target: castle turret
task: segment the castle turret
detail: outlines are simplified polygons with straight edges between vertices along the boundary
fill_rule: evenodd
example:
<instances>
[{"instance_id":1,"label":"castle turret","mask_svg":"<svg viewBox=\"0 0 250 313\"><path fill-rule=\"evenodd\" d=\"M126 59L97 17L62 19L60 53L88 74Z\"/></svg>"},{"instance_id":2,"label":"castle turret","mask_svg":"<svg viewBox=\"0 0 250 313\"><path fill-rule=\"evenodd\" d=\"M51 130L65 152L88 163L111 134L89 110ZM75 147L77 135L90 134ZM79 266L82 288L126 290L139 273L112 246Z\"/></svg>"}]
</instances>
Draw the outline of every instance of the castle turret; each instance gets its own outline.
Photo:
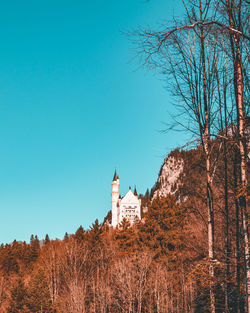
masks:
<instances>
[{"instance_id":1,"label":"castle turret","mask_svg":"<svg viewBox=\"0 0 250 313\"><path fill-rule=\"evenodd\" d=\"M118 207L120 193L119 192L119 178L115 169L115 171L112 184L112 193L111 191L112 199L112 226L115 227L116 227L118 223L119 209L119 205Z\"/></svg>"},{"instance_id":2,"label":"castle turret","mask_svg":"<svg viewBox=\"0 0 250 313\"><path fill-rule=\"evenodd\" d=\"M133 192L135 196L139 195L137 193L136 187L135 185L134 190Z\"/></svg>"}]
</instances>

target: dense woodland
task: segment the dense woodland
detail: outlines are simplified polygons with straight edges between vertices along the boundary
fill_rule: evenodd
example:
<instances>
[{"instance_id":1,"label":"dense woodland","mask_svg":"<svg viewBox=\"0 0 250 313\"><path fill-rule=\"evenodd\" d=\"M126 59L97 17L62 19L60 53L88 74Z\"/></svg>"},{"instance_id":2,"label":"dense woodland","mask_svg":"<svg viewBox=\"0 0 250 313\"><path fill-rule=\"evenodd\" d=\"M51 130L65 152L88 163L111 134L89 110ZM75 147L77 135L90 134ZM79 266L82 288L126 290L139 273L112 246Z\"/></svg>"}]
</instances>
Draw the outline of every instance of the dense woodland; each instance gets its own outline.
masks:
<instances>
[{"instance_id":1,"label":"dense woodland","mask_svg":"<svg viewBox=\"0 0 250 313\"><path fill-rule=\"evenodd\" d=\"M32 235L29 243L15 241L0 247L0 311L4 313L58 312L63 313L103 312L158 313L232 312L243 313L250 312L250 279L248 219L249 119L249 84L248 80L249 46L249 2L242 0L191 0L182 1L186 16L170 21L157 30L144 29L130 35L135 41L143 64L159 72L166 79L166 83L173 93L177 115L175 116L176 124L192 134L193 150L189 145L171 152L170 156L183 161L183 170L176 185L172 187L171 193L163 197L156 197L159 183L144 195L140 195L144 212L143 219L132 226L125 220L115 229L109 226L110 212L102 224L97 221L86 231L80 226L74 235L65 234L64 240L50 240L48 234L43 241Z\"/></svg>"},{"instance_id":2,"label":"dense woodland","mask_svg":"<svg viewBox=\"0 0 250 313\"><path fill-rule=\"evenodd\" d=\"M202 146L188 151L174 150L169 156L184 160L184 169L179 181L180 185L174 195L152 199L148 190L145 195L141 195L143 208L148 208L148 212L144 214L142 221L137 221L133 228L125 219L117 229L109 228L110 212L101 224L96 220L89 230L79 227L75 234L70 235L66 233L63 240L50 240L48 234L43 241L32 235L29 243L15 241L11 244L2 245L0 249L0 266L1 270L0 291L0 311L9 313L24 312L73 312L189 312L210 312L209 279L209 260L207 256L207 244L206 177L205 165L202 161ZM216 312L225 312L225 287L229 285L229 312L236 312L238 304L244 313L245 290L244 283L244 252L242 238L242 219L238 215L235 200L234 154L228 156L229 163L229 223L230 227L229 246L230 253L227 259L225 251L224 181L222 177L223 167L223 157L219 158L215 178L215 190L214 194L215 208L215 290ZM151 196L156 193L158 186L153 186ZM229 261L229 275L225 272ZM215 151L219 149L220 144L218 140Z\"/></svg>"}]
</instances>

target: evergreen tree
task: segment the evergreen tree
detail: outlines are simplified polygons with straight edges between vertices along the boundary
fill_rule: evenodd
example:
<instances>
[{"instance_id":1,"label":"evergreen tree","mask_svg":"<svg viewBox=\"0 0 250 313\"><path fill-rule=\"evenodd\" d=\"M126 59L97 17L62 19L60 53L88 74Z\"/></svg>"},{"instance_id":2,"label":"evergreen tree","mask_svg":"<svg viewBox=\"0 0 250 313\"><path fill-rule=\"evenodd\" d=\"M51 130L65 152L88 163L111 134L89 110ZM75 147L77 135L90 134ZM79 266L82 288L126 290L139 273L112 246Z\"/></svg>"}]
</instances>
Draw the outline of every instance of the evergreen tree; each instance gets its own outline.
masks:
<instances>
[{"instance_id":1,"label":"evergreen tree","mask_svg":"<svg viewBox=\"0 0 250 313\"><path fill-rule=\"evenodd\" d=\"M107 214L104 219L103 224L104 226L106 224L107 225L111 224L112 220L112 211L110 210Z\"/></svg>"},{"instance_id":2,"label":"evergreen tree","mask_svg":"<svg viewBox=\"0 0 250 313\"><path fill-rule=\"evenodd\" d=\"M23 255L22 257L25 267L28 267L30 265L31 261L31 246L25 242L23 244Z\"/></svg>"},{"instance_id":3,"label":"evergreen tree","mask_svg":"<svg viewBox=\"0 0 250 313\"><path fill-rule=\"evenodd\" d=\"M35 313L41 312L45 313L56 312L53 309L52 303L50 297L49 289L47 279L43 271L44 270L39 269L37 273L33 276L29 285L27 296L27 304L29 308L30 312Z\"/></svg>"},{"instance_id":4,"label":"evergreen tree","mask_svg":"<svg viewBox=\"0 0 250 313\"><path fill-rule=\"evenodd\" d=\"M12 243L11 247L13 252L13 253L17 259L21 259L22 255L22 243L20 243L15 240Z\"/></svg>"},{"instance_id":5,"label":"evergreen tree","mask_svg":"<svg viewBox=\"0 0 250 313\"><path fill-rule=\"evenodd\" d=\"M68 241L69 237L68 233L66 232L64 236L64 241Z\"/></svg>"},{"instance_id":6,"label":"evergreen tree","mask_svg":"<svg viewBox=\"0 0 250 313\"><path fill-rule=\"evenodd\" d=\"M85 232L82 226L80 226L77 230L75 234L75 238L77 241L79 243L83 241L85 236Z\"/></svg>"},{"instance_id":7,"label":"evergreen tree","mask_svg":"<svg viewBox=\"0 0 250 313\"><path fill-rule=\"evenodd\" d=\"M38 257L40 253L40 243L38 238L36 234L35 238L33 237L32 241L31 239L30 248L30 261L32 262L36 261L36 260Z\"/></svg>"},{"instance_id":8,"label":"evergreen tree","mask_svg":"<svg viewBox=\"0 0 250 313\"><path fill-rule=\"evenodd\" d=\"M144 212L147 212L150 202L150 196L149 191L147 188L145 195L140 195L141 203L141 217L144 218Z\"/></svg>"},{"instance_id":9,"label":"evergreen tree","mask_svg":"<svg viewBox=\"0 0 250 313\"><path fill-rule=\"evenodd\" d=\"M32 234L30 238L30 243L31 245L34 240L34 235Z\"/></svg>"},{"instance_id":10,"label":"evergreen tree","mask_svg":"<svg viewBox=\"0 0 250 313\"><path fill-rule=\"evenodd\" d=\"M120 223L118 228L116 228L114 235L114 237L119 246L120 252L122 254L126 254L130 255L134 253L138 247L137 236L134 231L134 230L131 226L130 222L124 218L121 223Z\"/></svg>"},{"instance_id":11,"label":"evergreen tree","mask_svg":"<svg viewBox=\"0 0 250 313\"><path fill-rule=\"evenodd\" d=\"M50 241L49 235L47 234L46 233L44 244L48 244Z\"/></svg>"},{"instance_id":12,"label":"evergreen tree","mask_svg":"<svg viewBox=\"0 0 250 313\"><path fill-rule=\"evenodd\" d=\"M142 247L146 247L155 253L156 257L163 255L167 255L170 260L175 261L177 256L181 242L184 219L184 213L179 203L177 206L174 196L168 195L170 196L157 198L153 200L146 215L145 223L141 223L140 226L139 236Z\"/></svg>"},{"instance_id":13,"label":"evergreen tree","mask_svg":"<svg viewBox=\"0 0 250 313\"><path fill-rule=\"evenodd\" d=\"M17 257L15 254L15 250L13 250L11 245L7 244L1 249L0 254L0 268L7 274L14 273L18 273L19 269L19 267Z\"/></svg>"},{"instance_id":14,"label":"evergreen tree","mask_svg":"<svg viewBox=\"0 0 250 313\"><path fill-rule=\"evenodd\" d=\"M11 290L11 296L9 306L7 309L7 313L30 313L30 311L27 306L27 291L21 278L19 278L17 282L15 287Z\"/></svg>"},{"instance_id":15,"label":"evergreen tree","mask_svg":"<svg viewBox=\"0 0 250 313\"><path fill-rule=\"evenodd\" d=\"M94 248L101 243L102 227L101 223L100 225L97 218L90 228L90 230L87 234L87 242L90 248Z\"/></svg>"}]
</instances>

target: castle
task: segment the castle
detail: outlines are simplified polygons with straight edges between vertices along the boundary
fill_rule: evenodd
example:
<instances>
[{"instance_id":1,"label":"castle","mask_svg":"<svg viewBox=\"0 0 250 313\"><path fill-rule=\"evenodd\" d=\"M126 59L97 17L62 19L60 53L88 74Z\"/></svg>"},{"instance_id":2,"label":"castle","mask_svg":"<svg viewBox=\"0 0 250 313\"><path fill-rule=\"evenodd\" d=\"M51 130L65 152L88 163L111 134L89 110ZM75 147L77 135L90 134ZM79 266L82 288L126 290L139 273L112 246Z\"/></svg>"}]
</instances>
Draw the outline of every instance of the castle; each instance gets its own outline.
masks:
<instances>
[{"instance_id":1,"label":"castle","mask_svg":"<svg viewBox=\"0 0 250 313\"><path fill-rule=\"evenodd\" d=\"M122 198L120 197L119 186L119 178L116 172L117 171L115 171L112 183L112 193L111 191L112 199L112 226L115 227L121 222L124 218L129 221L131 225L134 223L135 219L137 219L141 220L141 201L137 195L136 190L135 188L134 192L132 192L130 187L126 195Z\"/></svg>"}]
</instances>

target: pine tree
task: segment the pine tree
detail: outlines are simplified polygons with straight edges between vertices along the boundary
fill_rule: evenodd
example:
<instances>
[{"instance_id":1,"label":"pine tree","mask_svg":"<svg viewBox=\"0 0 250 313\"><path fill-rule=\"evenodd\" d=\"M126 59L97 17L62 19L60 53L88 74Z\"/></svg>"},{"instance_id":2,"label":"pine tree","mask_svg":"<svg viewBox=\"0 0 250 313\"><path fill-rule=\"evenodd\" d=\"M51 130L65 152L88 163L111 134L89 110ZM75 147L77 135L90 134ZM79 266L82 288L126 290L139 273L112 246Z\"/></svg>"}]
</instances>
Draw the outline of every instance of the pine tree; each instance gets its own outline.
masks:
<instances>
[{"instance_id":1,"label":"pine tree","mask_svg":"<svg viewBox=\"0 0 250 313\"><path fill-rule=\"evenodd\" d=\"M28 245L24 240L23 244L22 255L22 259L24 263L25 267L29 267L28 266L30 262L30 245Z\"/></svg>"},{"instance_id":2,"label":"pine tree","mask_svg":"<svg viewBox=\"0 0 250 313\"><path fill-rule=\"evenodd\" d=\"M95 248L97 244L98 245L101 244L102 227L101 223L100 225L97 218L90 228L90 230L87 234L87 238L86 239L88 244L90 248Z\"/></svg>"},{"instance_id":3,"label":"pine tree","mask_svg":"<svg viewBox=\"0 0 250 313\"><path fill-rule=\"evenodd\" d=\"M75 238L77 241L79 243L83 241L85 236L85 232L82 226L80 226L77 230L75 234Z\"/></svg>"},{"instance_id":4,"label":"pine tree","mask_svg":"<svg viewBox=\"0 0 250 313\"><path fill-rule=\"evenodd\" d=\"M15 250L13 250L11 245L9 244L7 244L1 249L0 254L0 268L7 274L14 273L18 273L19 269L18 260L17 262L17 257L15 254Z\"/></svg>"},{"instance_id":5,"label":"pine tree","mask_svg":"<svg viewBox=\"0 0 250 313\"><path fill-rule=\"evenodd\" d=\"M20 277L17 282L15 287L11 290L11 295L10 302L9 306L7 310L7 313L30 313L30 311L27 306L27 290L24 285L23 281Z\"/></svg>"},{"instance_id":6,"label":"pine tree","mask_svg":"<svg viewBox=\"0 0 250 313\"><path fill-rule=\"evenodd\" d=\"M139 198L141 198L141 217L144 218L145 213L143 212L147 212L150 202L150 197L149 190L147 189L145 194L143 197L143 195Z\"/></svg>"},{"instance_id":7,"label":"pine tree","mask_svg":"<svg viewBox=\"0 0 250 313\"><path fill-rule=\"evenodd\" d=\"M50 241L49 235L47 234L46 233L44 244L48 244Z\"/></svg>"},{"instance_id":8,"label":"pine tree","mask_svg":"<svg viewBox=\"0 0 250 313\"><path fill-rule=\"evenodd\" d=\"M69 237L68 233L66 232L64 236L64 241L68 241Z\"/></svg>"},{"instance_id":9,"label":"pine tree","mask_svg":"<svg viewBox=\"0 0 250 313\"><path fill-rule=\"evenodd\" d=\"M169 260L175 261L181 244L182 232L184 220L184 213L179 203L177 206L174 196L168 195L170 196L157 198L153 200L146 215L145 223L140 224L139 235L141 245L148 248L150 251L154 252L156 257L167 255Z\"/></svg>"},{"instance_id":10,"label":"pine tree","mask_svg":"<svg viewBox=\"0 0 250 313\"><path fill-rule=\"evenodd\" d=\"M32 262L36 261L36 260L38 257L40 253L40 243L38 238L36 234L35 239L33 235L32 234L33 238L31 241L30 246L30 261Z\"/></svg>"},{"instance_id":11,"label":"pine tree","mask_svg":"<svg viewBox=\"0 0 250 313\"><path fill-rule=\"evenodd\" d=\"M32 234L30 238L30 243L31 245L34 240L34 235Z\"/></svg>"},{"instance_id":12,"label":"pine tree","mask_svg":"<svg viewBox=\"0 0 250 313\"><path fill-rule=\"evenodd\" d=\"M39 269L37 273L33 276L29 285L28 291L27 294L27 304L29 308L30 312L35 313L51 313L56 311L53 308L52 303L50 297L49 289L47 279L43 271L44 270Z\"/></svg>"},{"instance_id":13,"label":"pine tree","mask_svg":"<svg viewBox=\"0 0 250 313\"><path fill-rule=\"evenodd\" d=\"M137 236L130 224L130 222L124 218L117 229L115 230L114 237L119 246L120 252L122 254L132 255L138 248Z\"/></svg>"}]
</instances>

